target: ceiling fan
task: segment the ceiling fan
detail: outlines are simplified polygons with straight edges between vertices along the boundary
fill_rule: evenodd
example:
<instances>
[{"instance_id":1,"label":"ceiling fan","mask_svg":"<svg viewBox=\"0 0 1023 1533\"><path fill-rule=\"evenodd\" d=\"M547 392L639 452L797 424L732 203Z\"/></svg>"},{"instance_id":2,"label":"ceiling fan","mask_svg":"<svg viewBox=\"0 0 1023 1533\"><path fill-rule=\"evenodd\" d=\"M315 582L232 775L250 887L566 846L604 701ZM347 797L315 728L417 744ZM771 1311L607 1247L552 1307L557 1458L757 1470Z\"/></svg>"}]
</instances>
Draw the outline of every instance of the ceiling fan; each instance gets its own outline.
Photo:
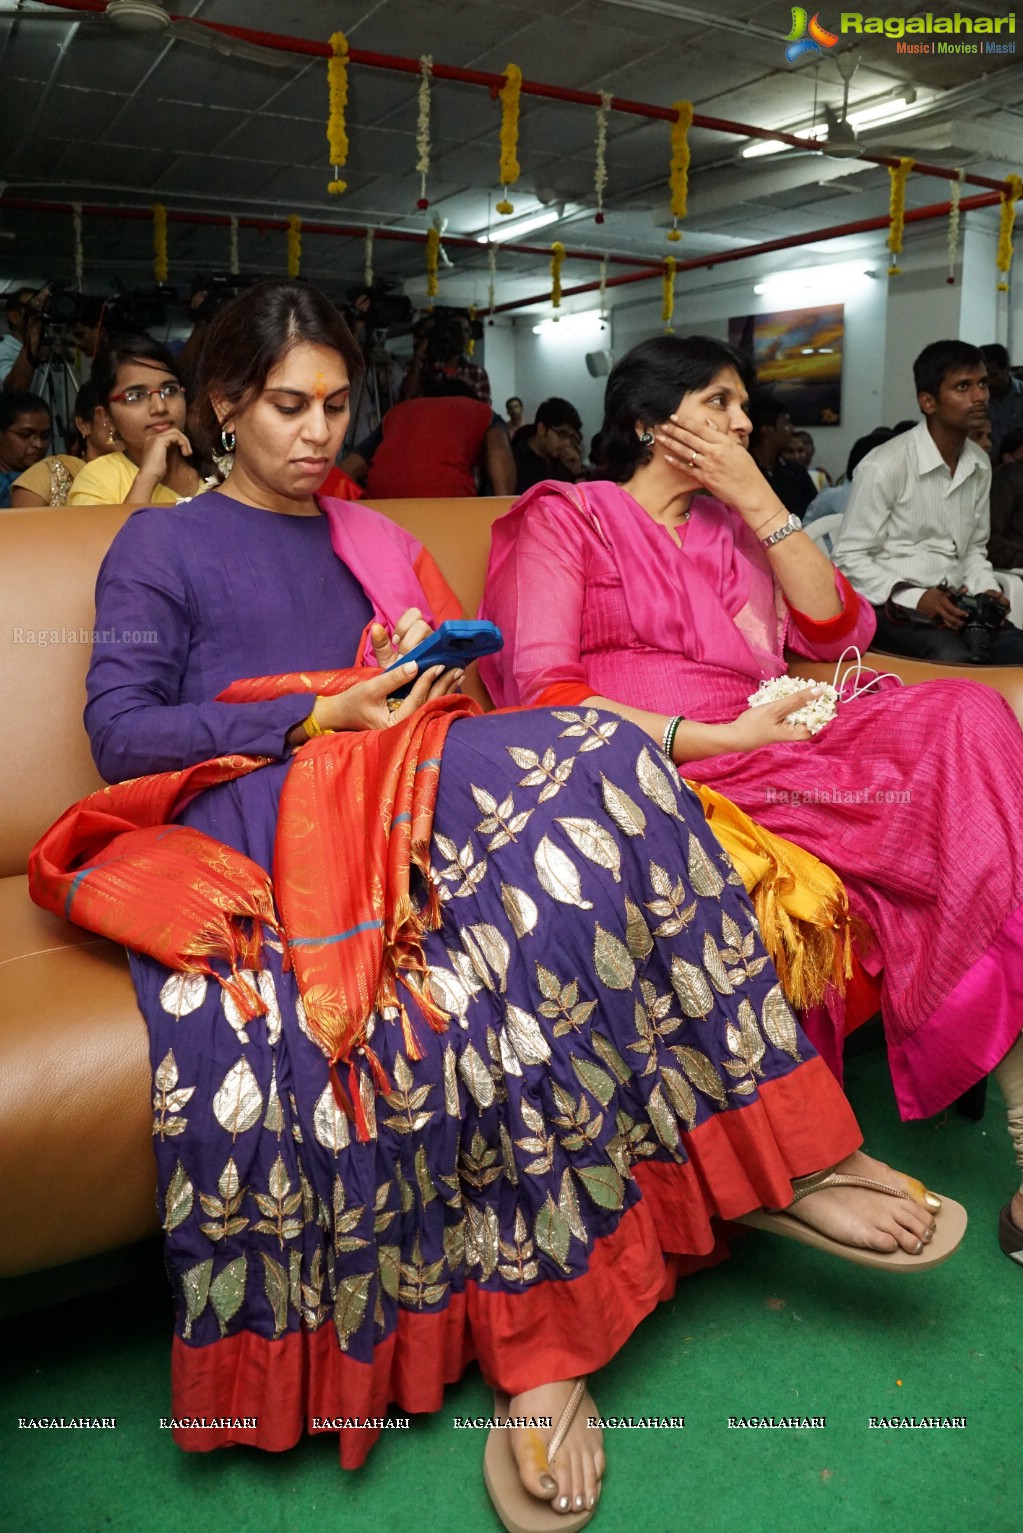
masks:
<instances>
[{"instance_id":1,"label":"ceiling fan","mask_svg":"<svg viewBox=\"0 0 1023 1533\"><path fill-rule=\"evenodd\" d=\"M223 56L255 62L277 68L293 68L293 59L286 53L236 38L189 19L173 19L158 0L110 0L103 12L85 12L53 6L48 13L40 10L27 11L17 7L0 7L0 20L15 22L19 25L45 23L73 24L112 29L123 37L164 36L169 40L181 41L219 53Z\"/></svg>"}]
</instances>

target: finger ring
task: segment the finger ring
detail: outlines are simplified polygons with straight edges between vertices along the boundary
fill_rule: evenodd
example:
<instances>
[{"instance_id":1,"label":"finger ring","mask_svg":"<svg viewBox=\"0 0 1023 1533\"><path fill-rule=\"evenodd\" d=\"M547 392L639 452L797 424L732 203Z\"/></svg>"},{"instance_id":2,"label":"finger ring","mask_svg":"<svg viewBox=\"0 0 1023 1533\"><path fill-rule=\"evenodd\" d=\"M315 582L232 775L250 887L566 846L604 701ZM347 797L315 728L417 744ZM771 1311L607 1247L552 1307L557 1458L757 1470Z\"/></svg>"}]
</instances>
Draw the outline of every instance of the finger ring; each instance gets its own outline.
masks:
<instances>
[{"instance_id":1,"label":"finger ring","mask_svg":"<svg viewBox=\"0 0 1023 1533\"><path fill-rule=\"evenodd\" d=\"M690 465L691 467L695 468L697 461L697 455L694 451L691 456Z\"/></svg>"},{"instance_id":2,"label":"finger ring","mask_svg":"<svg viewBox=\"0 0 1023 1533\"><path fill-rule=\"evenodd\" d=\"M404 700L394 697L389 697L386 699L388 711L392 713L399 711Z\"/></svg>"}]
</instances>

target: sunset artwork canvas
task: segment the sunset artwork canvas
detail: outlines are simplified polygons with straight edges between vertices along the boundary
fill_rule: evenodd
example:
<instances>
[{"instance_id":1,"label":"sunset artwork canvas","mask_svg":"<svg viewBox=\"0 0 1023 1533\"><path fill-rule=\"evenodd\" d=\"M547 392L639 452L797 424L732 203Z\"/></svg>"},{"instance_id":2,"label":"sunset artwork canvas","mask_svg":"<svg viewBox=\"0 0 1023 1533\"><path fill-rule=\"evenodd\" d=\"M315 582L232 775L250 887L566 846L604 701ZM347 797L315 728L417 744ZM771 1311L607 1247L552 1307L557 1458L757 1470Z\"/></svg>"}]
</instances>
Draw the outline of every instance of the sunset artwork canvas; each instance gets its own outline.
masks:
<instances>
[{"instance_id":1,"label":"sunset artwork canvas","mask_svg":"<svg viewBox=\"0 0 1023 1533\"><path fill-rule=\"evenodd\" d=\"M752 357L760 384L771 388L773 394L785 403L795 426L838 425L841 420L841 381L844 324L842 304L733 317L729 321L729 341Z\"/></svg>"}]
</instances>

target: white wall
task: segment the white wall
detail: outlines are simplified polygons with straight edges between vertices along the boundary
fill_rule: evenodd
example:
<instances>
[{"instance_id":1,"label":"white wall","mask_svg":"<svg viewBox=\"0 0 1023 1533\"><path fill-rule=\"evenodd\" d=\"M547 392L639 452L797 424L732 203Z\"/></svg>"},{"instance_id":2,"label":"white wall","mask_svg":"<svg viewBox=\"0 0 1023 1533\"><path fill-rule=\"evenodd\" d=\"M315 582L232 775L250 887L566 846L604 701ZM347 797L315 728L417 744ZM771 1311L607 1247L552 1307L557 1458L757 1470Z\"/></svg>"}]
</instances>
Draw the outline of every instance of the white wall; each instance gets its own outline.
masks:
<instances>
[{"instance_id":1,"label":"white wall","mask_svg":"<svg viewBox=\"0 0 1023 1533\"><path fill-rule=\"evenodd\" d=\"M814 277L829 266L839 266L833 285L812 293L797 283L791 299L752 292L770 266L763 258L678 276L674 332L680 335L704 333L726 340L729 317L843 301L845 316L841 425L813 427L817 459L835 478L842 473L852 443L879 424L919 415L912 377L912 359L932 340L955 336L979 345L994 340L1015 341L1014 361L1023 363L1023 281L1016 280L1011 295L998 295L994 260L997 243L998 209L968 215L963 221L960 261L954 285L948 285L946 223L907 227L901 276L887 277L888 253L883 232L868 238L794 250L771 258L774 271L811 271ZM587 434L599 427L604 380L589 378L583 357L602 343L592 326L533 336L538 316L521 316L515 320L515 391L524 398L527 416L539 400L555 393L571 399L583 416ZM618 359L639 341L663 331L661 285L652 282L612 309L612 350ZM850 273L851 262L872 268L873 277Z\"/></svg>"},{"instance_id":2,"label":"white wall","mask_svg":"<svg viewBox=\"0 0 1023 1533\"><path fill-rule=\"evenodd\" d=\"M538 405L549 397L561 397L572 403L582 417L584 448L588 447L590 437L599 430L603 413L604 377L592 379L584 363L587 353L608 349L611 343L611 328L602 328L596 309L580 311L576 316L566 316L555 324L542 323L550 316L536 315L517 318L515 324L515 357L517 392L523 400L526 421L531 420ZM538 325L541 333L533 333Z\"/></svg>"}]
</instances>

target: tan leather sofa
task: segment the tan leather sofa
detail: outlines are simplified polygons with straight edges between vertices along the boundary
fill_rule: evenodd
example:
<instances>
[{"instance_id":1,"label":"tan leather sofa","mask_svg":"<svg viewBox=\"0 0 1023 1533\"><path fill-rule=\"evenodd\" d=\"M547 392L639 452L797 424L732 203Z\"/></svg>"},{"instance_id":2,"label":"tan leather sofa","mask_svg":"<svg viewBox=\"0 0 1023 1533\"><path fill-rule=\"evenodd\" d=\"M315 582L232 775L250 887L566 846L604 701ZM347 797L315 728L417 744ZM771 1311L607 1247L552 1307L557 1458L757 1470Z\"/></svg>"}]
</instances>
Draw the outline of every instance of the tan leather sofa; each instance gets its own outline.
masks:
<instances>
[{"instance_id":1,"label":"tan leather sofa","mask_svg":"<svg viewBox=\"0 0 1023 1533\"><path fill-rule=\"evenodd\" d=\"M29 900L24 876L28 852L39 835L68 805L99 785L81 720L93 614L94 581L102 556L127 513L124 506L7 512L0 519L3 630L0 639L0 693L4 701L4 737L0 783L0 1275L32 1273L117 1249L157 1231L147 1041L122 950L37 909ZM485 568L490 524L509 501L423 501L387 503L381 507L428 546L469 614L476 611ZM915 682L944 673L980 677L1007 695L1023 720L1023 670L951 671L877 656L873 663ZM808 674L827 674L829 667L799 666Z\"/></svg>"}]
</instances>

